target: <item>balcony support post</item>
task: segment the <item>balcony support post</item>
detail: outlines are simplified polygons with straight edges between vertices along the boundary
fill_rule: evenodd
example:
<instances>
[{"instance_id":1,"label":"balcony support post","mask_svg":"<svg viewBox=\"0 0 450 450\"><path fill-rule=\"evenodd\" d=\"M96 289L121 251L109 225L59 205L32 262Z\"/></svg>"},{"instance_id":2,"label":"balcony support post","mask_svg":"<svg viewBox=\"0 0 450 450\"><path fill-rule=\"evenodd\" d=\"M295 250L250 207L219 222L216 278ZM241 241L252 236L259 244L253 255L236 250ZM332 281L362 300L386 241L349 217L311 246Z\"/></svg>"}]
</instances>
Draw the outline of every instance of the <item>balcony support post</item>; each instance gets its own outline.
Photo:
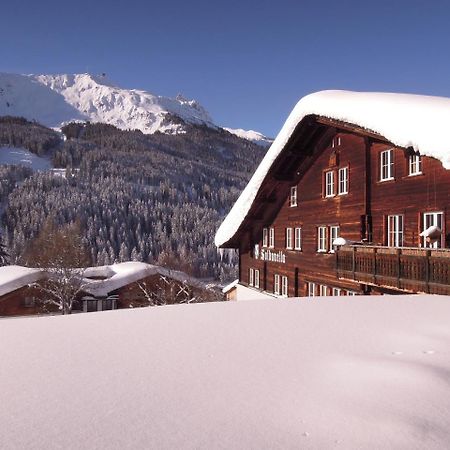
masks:
<instances>
[{"instance_id":1,"label":"balcony support post","mask_svg":"<svg viewBox=\"0 0 450 450\"><path fill-rule=\"evenodd\" d=\"M425 255L425 292L428 293L430 292L429 284L430 282L430 275L431 277L430 270L430 264L431 252L430 250L426 250Z\"/></svg>"},{"instance_id":2,"label":"balcony support post","mask_svg":"<svg viewBox=\"0 0 450 450\"><path fill-rule=\"evenodd\" d=\"M377 249L375 248L373 248L373 283L376 284L377 274Z\"/></svg>"},{"instance_id":3,"label":"balcony support post","mask_svg":"<svg viewBox=\"0 0 450 450\"><path fill-rule=\"evenodd\" d=\"M353 280L356 280L355 271L356 273L356 248L354 245L352 248L352 266Z\"/></svg>"}]
</instances>

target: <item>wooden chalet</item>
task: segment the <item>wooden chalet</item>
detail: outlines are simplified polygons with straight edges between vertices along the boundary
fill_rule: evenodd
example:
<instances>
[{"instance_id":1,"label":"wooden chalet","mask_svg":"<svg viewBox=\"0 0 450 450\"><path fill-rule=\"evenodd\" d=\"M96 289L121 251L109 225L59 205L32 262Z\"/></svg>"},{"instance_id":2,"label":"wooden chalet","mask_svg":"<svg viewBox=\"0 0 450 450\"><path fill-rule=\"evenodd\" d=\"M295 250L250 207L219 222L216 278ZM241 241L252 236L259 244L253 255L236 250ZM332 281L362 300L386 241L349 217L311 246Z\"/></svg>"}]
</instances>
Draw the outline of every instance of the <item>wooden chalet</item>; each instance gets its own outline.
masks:
<instances>
[{"instance_id":1,"label":"wooden chalet","mask_svg":"<svg viewBox=\"0 0 450 450\"><path fill-rule=\"evenodd\" d=\"M398 107L412 109L403 120L396 105L406 99L399 94L363 97L364 93L342 93L338 95L319 93L312 108L296 105L302 110L291 116L244 192L216 235L216 244L221 247L239 249L239 283L258 291L284 297L404 293L419 292L450 295L450 171L443 166L450 158L450 151L440 147L434 154L430 146L440 144L434 133L446 134L433 120L444 113L450 119L450 99L443 99L434 117L430 117L429 110L433 111L433 98L407 95L407 104ZM398 121L399 133L389 117L373 118L371 107L378 110L386 98L385 114ZM433 134L423 155L421 146L404 145L409 142L426 142L426 132ZM352 104L361 109L361 119L356 113L354 121L341 120L350 115ZM341 114L334 102L347 101ZM423 130L414 129L423 120ZM415 122L407 123L413 113ZM410 128L411 137L405 136Z\"/></svg>"}]
</instances>

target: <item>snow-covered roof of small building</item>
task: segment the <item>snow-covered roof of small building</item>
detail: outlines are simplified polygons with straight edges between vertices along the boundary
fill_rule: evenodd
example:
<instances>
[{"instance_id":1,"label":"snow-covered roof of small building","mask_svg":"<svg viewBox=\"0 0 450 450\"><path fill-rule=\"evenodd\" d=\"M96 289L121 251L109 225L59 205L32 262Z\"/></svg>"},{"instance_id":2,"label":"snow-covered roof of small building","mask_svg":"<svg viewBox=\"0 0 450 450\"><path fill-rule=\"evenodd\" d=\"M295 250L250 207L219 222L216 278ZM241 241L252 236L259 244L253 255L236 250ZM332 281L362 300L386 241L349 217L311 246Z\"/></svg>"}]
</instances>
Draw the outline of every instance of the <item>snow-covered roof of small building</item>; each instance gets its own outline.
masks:
<instances>
[{"instance_id":1,"label":"snow-covered roof of small building","mask_svg":"<svg viewBox=\"0 0 450 450\"><path fill-rule=\"evenodd\" d=\"M106 296L110 293L125 286L153 275L165 276L174 280L181 282L185 282L194 287L207 288L206 284L182 272L165 268L160 266L139 262L124 262L111 265L87 268L83 273L86 283L84 291L97 297L102 297ZM104 277L104 279L93 280L92 277Z\"/></svg>"},{"instance_id":2,"label":"snow-covered roof of small building","mask_svg":"<svg viewBox=\"0 0 450 450\"><path fill-rule=\"evenodd\" d=\"M111 265L86 268L83 272L84 284L83 291L97 297L104 297L112 292L125 286L153 275L165 276L183 283L184 282L193 287L208 288L207 284L182 272L162 267L141 262L124 262ZM49 272L42 269L22 267L22 266L13 265L9 266L0 267L0 297L49 276Z\"/></svg>"},{"instance_id":3,"label":"snow-covered roof of small building","mask_svg":"<svg viewBox=\"0 0 450 450\"><path fill-rule=\"evenodd\" d=\"M278 155L282 152L299 123L307 116L315 115L352 124L379 134L397 146L406 148L410 147L424 155L439 159L446 169L450 169L450 140L447 132L450 121L450 98L407 94L341 91L322 91L305 96L298 102L246 187L216 233L215 244L221 246L231 239L237 231L248 212L265 178Z\"/></svg>"},{"instance_id":4,"label":"snow-covered roof of small building","mask_svg":"<svg viewBox=\"0 0 450 450\"><path fill-rule=\"evenodd\" d=\"M0 297L21 288L29 284L31 284L46 276L44 271L40 269L30 268L14 265L6 266L0 267Z\"/></svg>"},{"instance_id":5,"label":"snow-covered roof of small building","mask_svg":"<svg viewBox=\"0 0 450 450\"><path fill-rule=\"evenodd\" d=\"M126 262L105 266L87 268L83 274L86 279L86 284L83 290L88 293L98 297L106 296L111 292L129 284L137 281L157 273L156 266L152 266L148 264L140 262ZM104 277L104 279L94 280L88 279L92 277Z\"/></svg>"}]
</instances>

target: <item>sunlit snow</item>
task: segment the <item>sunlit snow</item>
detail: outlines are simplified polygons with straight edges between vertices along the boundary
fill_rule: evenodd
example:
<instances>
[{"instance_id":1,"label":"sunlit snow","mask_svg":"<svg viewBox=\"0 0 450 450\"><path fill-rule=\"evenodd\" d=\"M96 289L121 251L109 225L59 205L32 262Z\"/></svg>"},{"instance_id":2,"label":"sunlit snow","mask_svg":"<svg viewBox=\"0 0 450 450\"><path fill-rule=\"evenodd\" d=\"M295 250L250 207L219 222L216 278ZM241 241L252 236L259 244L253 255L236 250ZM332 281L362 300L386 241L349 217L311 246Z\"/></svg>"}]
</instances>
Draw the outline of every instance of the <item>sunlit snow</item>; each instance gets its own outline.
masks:
<instances>
[{"instance_id":1,"label":"sunlit snow","mask_svg":"<svg viewBox=\"0 0 450 450\"><path fill-rule=\"evenodd\" d=\"M182 305L49 317L0 320L0 440L2 449L34 448L183 449L254 448L267 449L446 449L450 442L450 403L449 384L450 362L450 298L434 296L386 296L382 297L346 297Z\"/></svg>"}]
</instances>

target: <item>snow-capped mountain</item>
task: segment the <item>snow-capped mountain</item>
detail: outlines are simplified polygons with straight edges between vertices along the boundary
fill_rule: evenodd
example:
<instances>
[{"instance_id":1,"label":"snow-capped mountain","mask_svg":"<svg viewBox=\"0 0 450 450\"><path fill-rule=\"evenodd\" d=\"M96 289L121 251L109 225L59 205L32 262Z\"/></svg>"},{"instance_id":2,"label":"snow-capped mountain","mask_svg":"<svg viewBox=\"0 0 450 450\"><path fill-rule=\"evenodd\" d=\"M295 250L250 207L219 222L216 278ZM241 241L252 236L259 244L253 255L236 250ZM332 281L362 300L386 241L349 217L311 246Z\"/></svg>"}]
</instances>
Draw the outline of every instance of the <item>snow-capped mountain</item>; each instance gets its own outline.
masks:
<instances>
[{"instance_id":1,"label":"snow-capped mountain","mask_svg":"<svg viewBox=\"0 0 450 450\"><path fill-rule=\"evenodd\" d=\"M159 131L169 134L183 132L183 126L174 116L181 118L184 122L207 125L218 129L207 112L196 100L188 100L179 95L175 98L158 96L142 90L124 89L116 86L104 75L97 76L89 74L59 75L24 75L0 73L0 115L21 116L50 127L58 127L70 121L84 121L108 123L122 129L138 129L147 134ZM242 136L255 142L255 137Z\"/></svg>"},{"instance_id":2,"label":"snow-capped mountain","mask_svg":"<svg viewBox=\"0 0 450 450\"><path fill-rule=\"evenodd\" d=\"M266 146L270 145L274 140L265 136L259 132L253 130L235 129L224 127L225 130L239 137L250 141L260 145Z\"/></svg>"},{"instance_id":3,"label":"snow-capped mountain","mask_svg":"<svg viewBox=\"0 0 450 450\"><path fill-rule=\"evenodd\" d=\"M146 91L122 89L114 85L104 76L94 76L90 74L60 75L34 75L0 74L0 115L23 116L28 119L32 119L51 127L58 127L67 122L77 120L109 123L121 129L139 129L145 133L153 133L157 130L170 133L178 131L181 126L164 119L168 113L175 115L190 123L204 123L212 126L212 120L206 110L194 100L187 100L180 96L175 99L154 95Z\"/></svg>"}]
</instances>

